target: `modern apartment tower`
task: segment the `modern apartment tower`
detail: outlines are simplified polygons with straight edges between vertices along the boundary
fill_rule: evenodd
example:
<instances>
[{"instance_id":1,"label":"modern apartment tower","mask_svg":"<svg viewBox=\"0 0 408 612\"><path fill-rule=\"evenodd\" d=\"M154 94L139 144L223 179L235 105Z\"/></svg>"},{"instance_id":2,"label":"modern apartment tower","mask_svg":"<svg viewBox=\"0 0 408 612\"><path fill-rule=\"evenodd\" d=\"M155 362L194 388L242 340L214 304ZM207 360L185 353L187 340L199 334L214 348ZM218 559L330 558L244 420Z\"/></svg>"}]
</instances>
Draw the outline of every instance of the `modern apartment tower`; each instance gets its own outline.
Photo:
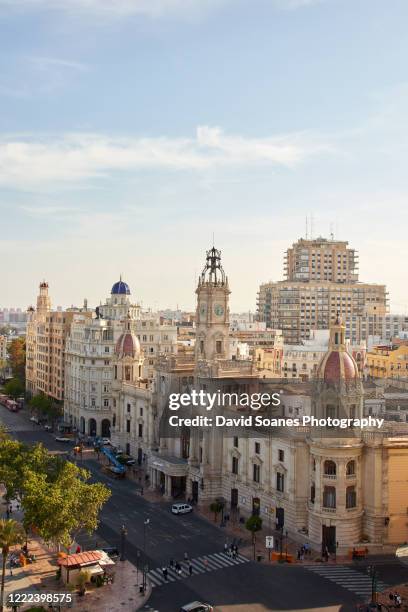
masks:
<instances>
[{"instance_id":1,"label":"modern apartment tower","mask_svg":"<svg viewBox=\"0 0 408 612\"><path fill-rule=\"evenodd\" d=\"M357 270L357 255L354 249L348 248L348 242L318 238L309 240L301 239L286 251L285 262L285 280L265 283L260 286L257 303L258 319L266 323L267 327L282 330L285 343L296 344L308 338L312 329L329 329L339 313L346 324L346 334L353 344L366 339L361 337L360 318L371 317L380 324L388 311L386 285L359 282ZM375 326L371 329L377 334Z\"/></svg>"}]
</instances>

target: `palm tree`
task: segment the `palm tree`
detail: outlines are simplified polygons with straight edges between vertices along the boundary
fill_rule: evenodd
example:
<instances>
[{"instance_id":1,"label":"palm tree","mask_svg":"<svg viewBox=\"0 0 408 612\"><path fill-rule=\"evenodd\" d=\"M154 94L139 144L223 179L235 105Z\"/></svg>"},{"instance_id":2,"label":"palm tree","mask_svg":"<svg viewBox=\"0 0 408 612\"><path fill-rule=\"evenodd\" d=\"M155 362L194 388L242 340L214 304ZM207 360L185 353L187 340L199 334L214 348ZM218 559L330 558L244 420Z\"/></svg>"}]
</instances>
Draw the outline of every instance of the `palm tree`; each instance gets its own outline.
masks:
<instances>
[{"instance_id":1,"label":"palm tree","mask_svg":"<svg viewBox=\"0 0 408 612\"><path fill-rule=\"evenodd\" d=\"M3 612L4 606L4 597L5 577L6 563L8 555L12 546L24 542L24 530L21 524L12 519L0 519L0 547L2 554L2 572L1 581L0 604L0 612Z\"/></svg>"}]
</instances>

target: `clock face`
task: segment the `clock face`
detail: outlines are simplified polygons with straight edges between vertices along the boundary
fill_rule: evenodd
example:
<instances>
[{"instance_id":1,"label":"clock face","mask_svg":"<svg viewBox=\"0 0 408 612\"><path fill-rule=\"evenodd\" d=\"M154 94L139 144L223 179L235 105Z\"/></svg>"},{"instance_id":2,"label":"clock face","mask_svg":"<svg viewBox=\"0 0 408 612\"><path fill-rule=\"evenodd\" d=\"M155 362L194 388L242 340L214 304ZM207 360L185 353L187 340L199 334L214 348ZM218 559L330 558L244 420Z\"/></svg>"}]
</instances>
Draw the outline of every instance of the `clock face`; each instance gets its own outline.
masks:
<instances>
[{"instance_id":1,"label":"clock face","mask_svg":"<svg viewBox=\"0 0 408 612\"><path fill-rule=\"evenodd\" d=\"M215 315L220 316L222 316L224 313L224 309L222 305L220 304L215 304L214 307L214 311Z\"/></svg>"}]
</instances>

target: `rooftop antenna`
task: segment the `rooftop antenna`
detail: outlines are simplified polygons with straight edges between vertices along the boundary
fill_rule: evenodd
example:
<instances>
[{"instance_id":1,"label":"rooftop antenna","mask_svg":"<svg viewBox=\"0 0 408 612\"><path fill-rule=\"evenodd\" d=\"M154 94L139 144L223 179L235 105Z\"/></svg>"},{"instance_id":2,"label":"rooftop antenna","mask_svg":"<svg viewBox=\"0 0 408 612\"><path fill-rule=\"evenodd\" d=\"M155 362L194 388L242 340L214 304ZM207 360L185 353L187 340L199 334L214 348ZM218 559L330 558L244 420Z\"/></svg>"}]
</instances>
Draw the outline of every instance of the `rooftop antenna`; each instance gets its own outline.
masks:
<instances>
[{"instance_id":1,"label":"rooftop antenna","mask_svg":"<svg viewBox=\"0 0 408 612\"><path fill-rule=\"evenodd\" d=\"M215 242L214 235L214 231L212 234L212 246L214 247Z\"/></svg>"},{"instance_id":2,"label":"rooftop antenna","mask_svg":"<svg viewBox=\"0 0 408 612\"><path fill-rule=\"evenodd\" d=\"M334 238L333 225L333 223L330 223L330 238L333 242Z\"/></svg>"},{"instance_id":3,"label":"rooftop antenna","mask_svg":"<svg viewBox=\"0 0 408 612\"><path fill-rule=\"evenodd\" d=\"M306 214L306 240L308 240L308 218Z\"/></svg>"}]
</instances>

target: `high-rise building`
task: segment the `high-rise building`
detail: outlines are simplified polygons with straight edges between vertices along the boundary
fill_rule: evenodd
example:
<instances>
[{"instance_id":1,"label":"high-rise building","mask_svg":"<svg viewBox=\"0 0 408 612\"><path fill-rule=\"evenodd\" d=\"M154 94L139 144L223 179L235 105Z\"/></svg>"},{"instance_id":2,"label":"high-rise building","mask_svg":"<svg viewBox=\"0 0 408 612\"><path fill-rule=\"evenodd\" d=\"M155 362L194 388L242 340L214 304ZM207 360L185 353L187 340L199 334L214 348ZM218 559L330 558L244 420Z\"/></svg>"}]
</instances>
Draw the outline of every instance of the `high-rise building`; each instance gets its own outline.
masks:
<instances>
[{"instance_id":1,"label":"high-rise building","mask_svg":"<svg viewBox=\"0 0 408 612\"><path fill-rule=\"evenodd\" d=\"M64 395L65 343L73 319L76 313L81 312L81 309L58 310L52 311L48 282L43 281L40 285L40 290L37 300L37 308L29 307L26 340L26 391L31 396L42 393L58 401L63 401ZM90 318L92 313L83 309L83 316Z\"/></svg>"},{"instance_id":2,"label":"high-rise building","mask_svg":"<svg viewBox=\"0 0 408 612\"><path fill-rule=\"evenodd\" d=\"M297 344L308 338L312 329L328 329L336 319L338 312L345 322L347 338L354 344L365 340L357 332L357 324L353 325L359 317L382 317L386 315L388 307L386 285L359 282L356 270L356 258L355 251L347 247L348 243L323 239L309 240L302 239L293 245L287 252L286 280L261 284L258 294L258 319L266 324L269 328L282 330L285 343Z\"/></svg>"},{"instance_id":3,"label":"high-rise building","mask_svg":"<svg viewBox=\"0 0 408 612\"><path fill-rule=\"evenodd\" d=\"M348 247L348 241L342 241L330 240L320 237L316 239L300 239L295 243L286 251L285 260L285 270L286 280L292 281L319 280L324 280L339 283L352 282L356 282L358 278L357 270L358 266L358 256L355 250Z\"/></svg>"}]
</instances>

